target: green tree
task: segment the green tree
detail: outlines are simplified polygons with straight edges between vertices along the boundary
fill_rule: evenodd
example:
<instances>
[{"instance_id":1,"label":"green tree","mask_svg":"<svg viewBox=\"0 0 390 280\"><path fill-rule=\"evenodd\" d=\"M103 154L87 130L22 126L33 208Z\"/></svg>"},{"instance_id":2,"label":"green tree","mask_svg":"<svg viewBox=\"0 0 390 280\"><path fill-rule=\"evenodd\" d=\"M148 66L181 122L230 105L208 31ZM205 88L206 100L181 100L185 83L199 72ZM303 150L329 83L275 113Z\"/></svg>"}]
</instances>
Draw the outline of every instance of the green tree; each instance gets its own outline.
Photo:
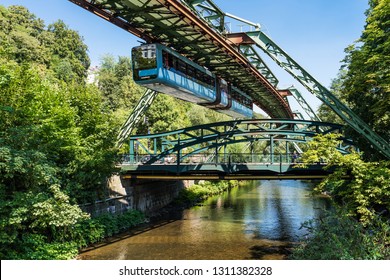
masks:
<instances>
[{"instance_id":1,"label":"green tree","mask_svg":"<svg viewBox=\"0 0 390 280\"><path fill-rule=\"evenodd\" d=\"M335 200L342 204L349 214L359 219L363 225L369 224L378 214L389 213L390 209L390 162L366 162L362 160L360 155L356 152L346 155L341 154L336 148L340 144L339 135L333 134L315 136L313 141L309 142L309 148L301 157L302 163L298 166L305 166L308 164L315 164L319 162L327 162L327 169L334 169L333 173L326 178L317 186L316 190L320 192L326 191L330 193L334 196Z\"/></svg>"},{"instance_id":2,"label":"green tree","mask_svg":"<svg viewBox=\"0 0 390 280\"><path fill-rule=\"evenodd\" d=\"M353 45L348 47L346 50L347 55L345 59L347 72L342 79L342 91L346 99L356 113L371 127L380 135L389 142L390 136L390 48L390 0L369 0L370 7L366 13L367 17L365 29L362 34L360 39ZM365 157L374 159L382 157L377 152L368 145L361 135L351 131L359 146L365 153Z\"/></svg>"},{"instance_id":3,"label":"green tree","mask_svg":"<svg viewBox=\"0 0 390 280\"><path fill-rule=\"evenodd\" d=\"M88 215L82 212L77 205L71 205L68 196L61 191L59 185L52 185L46 191L38 192L15 192L11 200L2 201L0 208L0 240L1 246L0 255L1 259L68 259L73 257L77 252L77 248L72 240L72 228L78 223L88 218Z\"/></svg>"},{"instance_id":4,"label":"green tree","mask_svg":"<svg viewBox=\"0 0 390 280\"><path fill-rule=\"evenodd\" d=\"M18 6L7 8L0 6L0 125L0 257L4 259L69 259L75 256L79 247L103 239L105 230L100 221L90 221L77 205L86 202L93 202L107 197L106 180L114 171L118 153L114 146L116 134L121 123L116 113L106 107L104 95L96 85L84 83L89 63L86 47L78 33L68 28L63 22L59 21L51 25L46 29L44 23L22 7ZM114 72L118 79L119 87L125 94L118 96L124 101L131 93L132 87L125 84L130 78L130 63L128 58L121 58ZM116 232L143 218L135 213L124 217L125 223L120 223L119 219L115 219Z\"/></svg>"},{"instance_id":5,"label":"green tree","mask_svg":"<svg viewBox=\"0 0 390 280\"><path fill-rule=\"evenodd\" d=\"M32 14L23 6L10 6L8 9L0 5L0 24L1 28L0 33L0 45L3 49L3 53L7 54L8 58L15 60L20 63L23 62L30 62L45 63L47 60L48 52L41 43L39 38L44 31L44 24L42 20L36 18L36 16Z\"/></svg>"},{"instance_id":6,"label":"green tree","mask_svg":"<svg viewBox=\"0 0 390 280\"><path fill-rule=\"evenodd\" d=\"M97 74L97 80L98 86L102 93L105 100L106 105L113 111L123 110L128 111L133 107L134 107L144 91L143 88L135 84L132 77L132 70L130 58L126 57L120 57L116 59L111 55L105 55L102 59Z\"/></svg>"},{"instance_id":7,"label":"green tree","mask_svg":"<svg viewBox=\"0 0 390 280\"><path fill-rule=\"evenodd\" d=\"M63 21L58 21L50 25L46 28L44 22L31 13L24 6L11 6L7 8L0 6L0 52L5 56L19 63L35 63L41 65L45 68L49 68L55 73L55 77L66 82L74 81L78 83L84 82L90 64L90 60L87 53L88 48L84 43L82 38L76 31L69 29Z\"/></svg>"},{"instance_id":8,"label":"green tree","mask_svg":"<svg viewBox=\"0 0 390 280\"><path fill-rule=\"evenodd\" d=\"M388 259L390 255L390 228L389 224L390 202L390 162L364 162L358 153L353 152L347 155L343 155L337 151L337 147L340 143L340 135L329 134L327 135L317 135L309 144L309 148L301 157L302 163L299 167L326 161L328 170L334 171L316 187L315 191L329 193L335 202L332 211L325 213L323 217L305 222L302 226L309 232L308 238L292 252L291 259Z\"/></svg>"},{"instance_id":9,"label":"green tree","mask_svg":"<svg viewBox=\"0 0 390 280\"><path fill-rule=\"evenodd\" d=\"M322 103L318 109L318 117L324 122L343 124L345 123L330 107ZM347 102L344 98L343 100L342 87L342 80L344 75L345 75L344 71L341 70L338 75L338 77L332 80L332 83L330 89L332 93L344 103L348 103Z\"/></svg>"},{"instance_id":10,"label":"green tree","mask_svg":"<svg viewBox=\"0 0 390 280\"><path fill-rule=\"evenodd\" d=\"M67 81L74 80L78 82L84 82L84 80L87 76L87 71L90 65L90 60L87 53L88 47L84 44L83 39L78 33L79 32L70 29L63 21L60 20L48 26L48 32L52 34L52 42L48 41L52 57L51 61L52 67L56 74L57 78ZM73 76L70 72L74 72Z\"/></svg>"}]
</instances>

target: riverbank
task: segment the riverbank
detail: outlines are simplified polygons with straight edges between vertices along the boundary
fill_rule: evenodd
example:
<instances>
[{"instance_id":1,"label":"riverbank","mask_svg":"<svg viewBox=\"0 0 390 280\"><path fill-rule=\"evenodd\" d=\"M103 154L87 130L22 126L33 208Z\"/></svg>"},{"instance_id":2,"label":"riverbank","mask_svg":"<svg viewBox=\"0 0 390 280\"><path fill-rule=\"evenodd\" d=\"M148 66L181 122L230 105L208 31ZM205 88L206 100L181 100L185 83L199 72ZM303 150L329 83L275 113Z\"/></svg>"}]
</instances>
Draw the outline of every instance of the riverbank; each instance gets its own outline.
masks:
<instances>
[{"instance_id":1,"label":"riverbank","mask_svg":"<svg viewBox=\"0 0 390 280\"><path fill-rule=\"evenodd\" d=\"M150 219L149 223L137 227L119 235L114 236L94 249L81 253L79 258L85 260L187 260L266 260L286 259L291 249L300 237L304 235L305 231L300 229L301 223L310 218L319 217L321 210L327 207L326 200L310 196L311 188L303 181L272 181L248 182L240 187L236 187L197 203L192 207L183 209L179 208L171 208L170 215L164 212Z\"/></svg>"},{"instance_id":2,"label":"riverbank","mask_svg":"<svg viewBox=\"0 0 390 280\"><path fill-rule=\"evenodd\" d=\"M231 180L233 181L204 181L181 190L178 197L170 204L156 211L147 214L134 210L130 210L122 214L113 215L108 213L92 219L85 221L79 225L80 229L79 242L82 245L79 250L79 253L88 251L117 241L148 229L150 225L149 222L155 222L163 216L189 208L200 203L211 196L220 194L227 191L232 188L244 185L243 181Z\"/></svg>"},{"instance_id":3,"label":"riverbank","mask_svg":"<svg viewBox=\"0 0 390 280\"><path fill-rule=\"evenodd\" d=\"M333 210L327 212L320 218L313 219L306 222L301 226L308 230L308 237L302 241L300 245L294 248L289 258L293 260L390 260L390 226L389 221L381 217L377 216L372 223L364 226L355 218L348 215L345 210L335 205Z\"/></svg>"},{"instance_id":4,"label":"riverbank","mask_svg":"<svg viewBox=\"0 0 390 280\"><path fill-rule=\"evenodd\" d=\"M207 199L212 196L218 195L223 193L235 187L244 186L248 181L229 180L231 181L203 181L199 183L190 186L180 191L178 196L173 202L156 212L150 214L149 217L153 217L160 216L164 213L166 214L170 212L187 209L196 205L200 204Z\"/></svg>"}]
</instances>

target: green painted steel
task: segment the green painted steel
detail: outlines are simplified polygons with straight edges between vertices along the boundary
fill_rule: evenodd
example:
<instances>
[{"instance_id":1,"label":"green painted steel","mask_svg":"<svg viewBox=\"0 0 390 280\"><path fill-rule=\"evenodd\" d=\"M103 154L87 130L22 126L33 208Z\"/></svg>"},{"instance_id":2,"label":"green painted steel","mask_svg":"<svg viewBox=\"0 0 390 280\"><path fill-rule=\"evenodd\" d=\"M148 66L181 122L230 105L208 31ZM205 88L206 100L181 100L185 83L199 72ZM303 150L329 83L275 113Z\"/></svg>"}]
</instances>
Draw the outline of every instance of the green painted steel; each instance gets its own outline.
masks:
<instances>
[{"instance_id":1,"label":"green painted steel","mask_svg":"<svg viewBox=\"0 0 390 280\"><path fill-rule=\"evenodd\" d=\"M255 43L281 67L284 69L300 82L306 89L317 97L328 106L341 118L349 125L359 133L365 137L368 141L371 144L386 157L390 159L390 147L389 143L377 134L362 120L349 108L330 92L327 88L323 86L306 71L284 51L272 40L265 34L259 30L260 25L226 14L220 14L220 17L230 17L243 22L256 28L255 31L246 32L247 35L252 38ZM293 91L292 93L302 107L311 119L320 121L318 117L310 107L299 92ZM202 3L209 2L213 2L210 0L206 0ZM209 25L213 26L213 22L209 21ZM221 31L226 33L229 31L225 30ZM221 22L226 20L219 19Z\"/></svg>"},{"instance_id":2,"label":"green painted steel","mask_svg":"<svg viewBox=\"0 0 390 280\"><path fill-rule=\"evenodd\" d=\"M291 87L287 89L291 92L292 95L306 113L309 116L310 120L317 121L321 122L321 120L315 112L311 107L306 101L300 92L294 87Z\"/></svg>"},{"instance_id":3,"label":"green painted steel","mask_svg":"<svg viewBox=\"0 0 390 280\"><path fill-rule=\"evenodd\" d=\"M378 135L350 109L336 98L333 94L316 80L264 33L260 31L260 25L225 13L211 0L184 0L180 1L170 0L69 0L145 40L147 42L159 42L171 47L200 65L208 67L211 71L227 80L248 94L254 99L254 103L262 109L273 118L294 118L287 101L279 95L275 87L277 81L258 55L256 59L251 53L248 57L243 54L250 49L243 46L244 51L239 52L239 46L232 44L227 44L229 31L226 27L226 16L241 21L254 27L256 30L244 33L253 40L253 44L260 48L280 66L293 76L307 89L333 110L349 125L368 140L368 142L386 157L390 159L390 146L388 142ZM198 17L194 16L185 9L188 6ZM211 28L214 33L207 29L207 26Z\"/></svg>"},{"instance_id":4,"label":"green painted steel","mask_svg":"<svg viewBox=\"0 0 390 280\"><path fill-rule=\"evenodd\" d=\"M229 43L223 35L224 25L223 12L211 1L187 0L189 1L165 0L68 0L74 3L143 39L148 43L157 42L173 48L178 52L198 64L206 67L212 72L229 82L253 98L255 104L273 118L293 118L292 112L288 104L280 95L276 88L261 74L256 66L251 64L245 56L241 54L236 46ZM204 14L204 18L197 17L189 7L195 7ZM213 29L207 22L213 22Z\"/></svg>"},{"instance_id":5,"label":"green painted steel","mask_svg":"<svg viewBox=\"0 0 390 280\"><path fill-rule=\"evenodd\" d=\"M122 126L118 135L116 145L117 147L121 147L131 134L134 129L139 123L143 117L145 113L149 108L158 94L159 93L155 91L148 88L138 102L136 106L131 114L126 121Z\"/></svg>"},{"instance_id":6,"label":"green painted steel","mask_svg":"<svg viewBox=\"0 0 390 280\"><path fill-rule=\"evenodd\" d=\"M254 48L250 45L241 45L239 48L240 52L246 57L251 64L255 66L258 70L272 85L276 87L277 86L279 82L275 75L274 74L267 65L261 58Z\"/></svg>"},{"instance_id":7,"label":"green painted steel","mask_svg":"<svg viewBox=\"0 0 390 280\"><path fill-rule=\"evenodd\" d=\"M271 179L276 177L279 179L298 179L302 178L306 179L329 175L333 171L330 169L326 169L326 164L317 164L302 168L291 162L291 158L284 155L274 155L275 161L271 163L271 155L253 154L238 155L234 154L230 154L225 161L213 162L211 163L203 162L201 157L194 157L190 158L185 162L179 165L173 163L161 162L153 164L123 164L121 172L124 178L134 178L162 179L167 178L175 179L171 176L182 176L176 179L216 179L216 180L233 179L237 180L244 179Z\"/></svg>"},{"instance_id":8,"label":"green painted steel","mask_svg":"<svg viewBox=\"0 0 390 280\"><path fill-rule=\"evenodd\" d=\"M150 164L161 161L165 161L166 158L175 157L177 165L180 165L183 160L197 155L201 155L207 158L211 156L218 162L226 157L226 149L221 153L219 148L239 143L251 143L263 141L267 141L271 158L270 162L275 163L274 155L276 149L282 142L301 143L305 143L310 140L317 134L338 133L342 133L342 126L337 124L316 122L312 121L296 120L265 119L263 120L239 120L209 124L191 127L169 132L150 135L139 135L130 137L130 153L127 158L127 162L135 164L142 160ZM352 143L346 139L342 139L344 142L337 148L344 153L348 153ZM289 154L289 149L286 148L284 154Z\"/></svg>"},{"instance_id":9,"label":"green painted steel","mask_svg":"<svg viewBox=\"0 0 390 280\"><path fill-rule=\"evenodd\" d=\"M213 28L218 31L225 36L228 32L229 34L229 29L225 23L226 14L211 0L185 0L185 1L193 11L194 11L202 18ZM272 85L276 87L279 81L274 74L251 45L239 45L239 51L247 58L250 63L256 67L259 71Z\"/></svg>"},{"instance_id":10,"label":"green painted steel","mask_svg":"<svg viewBox=\"0 0 390 280\"><path fill-rule=\"evenodd\" d=\"M225 14L213 1L209 0L184 0L183 2L185 3L199 15L207 21L211 26L213 28L221 33L225 32Z\"/></svg>"},{"instance_id":11,"label":"green painted steel","mask_svg":"<svg viewBox=\"0 0 390 280\"><path fill-rule=\"evenodd\" d=\"M320 99L325 104L330 107L333 111L351 127L367 139L370 144L372 145L386 157L390 159L390 147L389 143L372 130L368 125L349 108L344 104L326 88L320 84L317 80L306 71L294 60L264 33L260 31L253 31L246 34L251 37L258 47L259 47L275 61L278 65L284 69L300 82L306 89Z\"/></svg>"},{"instance_id":12,"label":"green painted steel","mask_svg":"<svg viewBox=\"0 0 390 280\"><path fill-rule=\"evenodd\" d=\"M319 163L308 168L299 168L295 166L299 160L292 151L299 151L295 145L308 143L318 133L342 133L342 126L337 124L298 120L263 119L265 120L240 120L196 126L168 132L151 135L139 135L130 137L130 153L122 158L121 172L132 178L153 178L166 179L175 176L182 176L182 178L203 178L229 178L225 176L252 178L266 176L274 177L282 174L299 178L329 174L330 170L324 169L326 163ZM235 153L227 152L226 146L240 143L247 143L248 152ZM345 139L339 139L344 141L337 148L344 153L348 153L352 149L351 142ZM253 143L266 142L261 151L254 152Z\"/></svg>"}]
</instances>

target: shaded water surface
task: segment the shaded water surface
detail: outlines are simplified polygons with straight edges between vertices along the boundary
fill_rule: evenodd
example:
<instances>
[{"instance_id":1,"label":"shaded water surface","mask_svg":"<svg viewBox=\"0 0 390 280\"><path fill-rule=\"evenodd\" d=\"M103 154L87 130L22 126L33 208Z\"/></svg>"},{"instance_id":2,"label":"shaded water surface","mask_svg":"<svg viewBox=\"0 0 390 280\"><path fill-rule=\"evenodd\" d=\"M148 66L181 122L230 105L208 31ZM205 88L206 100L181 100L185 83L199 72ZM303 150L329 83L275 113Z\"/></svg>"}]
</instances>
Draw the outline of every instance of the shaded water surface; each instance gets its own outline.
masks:
<instances>
[{"instance_id":1,"label":"shaded water surface","mask_svg":"<svg viewBox=\"0 0 390 280\"><path fill-rule=\"evenodd\" d=\"M159 259L164 260L181 259L185 260L198 259L222 260L227 259L239 260L252 259L283 259L288 252L288 248L302 237L305 233L304 229L300 229L302 222L317 216L328 206L328 201L323 198L315 198L310 195L311 191L308 185L301 181L260 181L244 187L236 188L220 196L211 198L202 205L177 213L156 223L139 228L93 250L87 251L80 255L80 259L107 259L114 260L121 259L154 260Z\"/></svg>"}]
</instances>

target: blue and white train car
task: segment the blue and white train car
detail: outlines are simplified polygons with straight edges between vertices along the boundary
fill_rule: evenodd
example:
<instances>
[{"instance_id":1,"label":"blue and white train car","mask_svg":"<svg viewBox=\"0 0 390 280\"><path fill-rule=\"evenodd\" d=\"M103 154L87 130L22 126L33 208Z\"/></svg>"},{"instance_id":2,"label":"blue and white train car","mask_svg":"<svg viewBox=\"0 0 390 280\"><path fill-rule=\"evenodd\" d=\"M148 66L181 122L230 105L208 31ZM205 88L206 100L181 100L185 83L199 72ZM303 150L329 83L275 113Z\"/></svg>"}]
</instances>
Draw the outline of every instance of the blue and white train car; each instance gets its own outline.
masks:
<instances>
[{"instance_id":1,"label":"blue and white train car","mask_svg":"<svg viewBox=\"0 0 390 280\"><path fill-rule=\"evenodd\" d=\"M198 104L221 112L237 118L242 117L252 118L252 109L252 99L241 91L229 85L222 79L217 78L213 73L203 67L198 65L187 58L177 53L171 49L161 44L146 44L132 49L133 77L136 83L159 92L171 95L177 98Z\"/></svg>"}]
</instances>

